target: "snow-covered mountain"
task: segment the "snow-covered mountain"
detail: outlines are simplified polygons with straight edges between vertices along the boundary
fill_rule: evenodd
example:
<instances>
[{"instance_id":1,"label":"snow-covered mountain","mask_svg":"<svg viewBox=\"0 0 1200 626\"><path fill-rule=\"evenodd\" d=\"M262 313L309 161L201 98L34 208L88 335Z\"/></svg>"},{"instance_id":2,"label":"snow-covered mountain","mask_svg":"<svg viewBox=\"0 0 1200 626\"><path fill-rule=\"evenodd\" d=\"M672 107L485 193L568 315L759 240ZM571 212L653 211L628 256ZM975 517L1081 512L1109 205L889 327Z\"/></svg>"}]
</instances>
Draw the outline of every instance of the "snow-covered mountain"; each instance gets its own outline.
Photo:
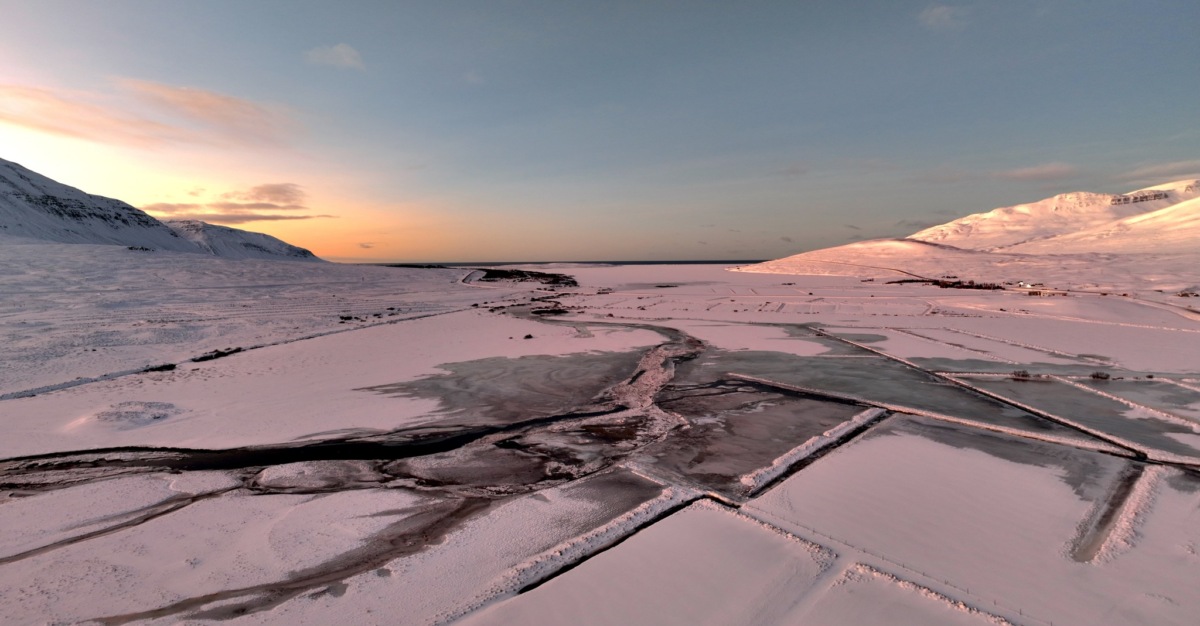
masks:
<instances>
[{"instance_id":1,"label":"snow-covered mountain","mask_svg":"<svg viewBox=\"0 0 1200 626\"><path fill-rule=\"evenodd\" d=\"M12 162L0 159L0 235L63 243L115 244L187 252L197 252L194 245L151 216L119 200L88 194L78 189L64 185Z\"/></svg>"},{"instance_id":2,"label":"snow-covered mountain","mask_svg":"<svg viewBox=\"0 0 1200 626\"><path fill-rule=\"evenodd\" d=\"M1186 180L1146 188L1119 195L1078 192L1062 194L1033 203L998 208L988 212L971 215L915 233L908 238L929 242L947 244L960 248L980 250L1012 249L1016 246L1091 230L1104 231L1127 219L1161 210L1200 196L1200 181ZM1051 247L1044 251L1068 252L1061 248ZM1073 249L1069 252L1086 252L1091 250Z\"/></svg>"},{"instance_id":3,"label":"snow-covered mountain","mask_svg":"<svg viewBox=\"0 0 1200 626\"><path fill-rule=\"evenodd\" d=\"M1127 253L1200 253L1200 198L1193 198L1164 208L1117 220L1075 232L1044 239L1031 241L1004 248L1005 252L1028 254L1058 254L1088 252Z\"/></svg>"},{"instance_id":4,"label":"snow-covered mountain","mask_svg":"<svg viewBox=\"0 0 1200 626\"><path fill-rule=\"evenodd\" d=\"M1098 290L1143 291L1155 296L1193 290L1200 279L1200 181L1187 179L1118 195L1077 192L966 217L916 233L907 238L870 240L809 252L737 269L750 272L807 275L837 275L896 280L917 277L933 279L951 276L979 282L1027 281Z\"/></svg>"},{"instance_id":5,"label":"snow-covered mountain","mask_svg":"<svg viewBox=\"0 0 1200 626\"><path fill-rule=\"evenodd\" d=\"M163 223L180 236L189 241L204 251L219 257L235 259L266 259L289 258L300 260L321 260L308 250L289 244L269 235L205 223L197 220L164 220Z\"/></svg>"},{"instance_id":6,"label":"snow-covered mountain","mask_svg":"<svg viewBox=\"0 0 1200 626\"><path fill-rule=\"evenodd\" d=\"M905 278L906 273L909 277L936 277L944 273L943 268L980 265L992 256L987 252L961 249L950 246L908 239L878 239L818 250L740 268L744 271L789 274Z\"/></svg>"},{"instance_id":7,"label":"snow-covered mountain","mask_svg":"<svg viewBox=\"0 0 1200 626\"><path fill-rule=\"evenodd\" d=\"M59 243L117 245L151 249L205 254L232 259L269 259L320 260L312 253L268 235L194 221L162 222L125 202L88 193L60 183L7 160L0 159L0 239L20 239Z\"/></svg>"}]
</instances>

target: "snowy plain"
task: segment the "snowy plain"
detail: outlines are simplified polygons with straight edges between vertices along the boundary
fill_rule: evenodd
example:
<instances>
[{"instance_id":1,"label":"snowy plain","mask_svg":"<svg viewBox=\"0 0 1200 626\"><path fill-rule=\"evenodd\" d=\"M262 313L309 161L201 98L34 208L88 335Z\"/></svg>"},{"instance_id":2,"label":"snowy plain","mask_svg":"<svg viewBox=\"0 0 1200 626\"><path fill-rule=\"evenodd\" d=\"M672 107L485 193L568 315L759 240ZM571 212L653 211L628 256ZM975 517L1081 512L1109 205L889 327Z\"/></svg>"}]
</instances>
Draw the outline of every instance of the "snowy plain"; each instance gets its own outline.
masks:
<instances>
[{"instance_id":1,"label":"snowy plain","mask_svg":"<svg viewBox=\"0 0 1200 626\"><path fill-rule=\"evenodd\" d=\"M1193 582L1200 579L1200 456L1187 453L1200 434L1200 315L1164 284L1200 284L1195 267L1142 256L1110 274L1078 260L1028 257L1006 269L969 253L904 257L902 269L1043 284L1067 295L1029 295L1029 289L978 291L885 281L891 269L805 275L776 263L733 271L717 265L543 265L524 268L571 275L578 287L509 280L481 283L470 269L377 267L210 258L105 245L0 244L0 416L6 429L0 445L0 603L7 622L204 623L652 623L1190 624L1200 609ZM1060 388L1112 413L1103 419L1080 414L1045 390Z\"/></svg>"}]
</instances>

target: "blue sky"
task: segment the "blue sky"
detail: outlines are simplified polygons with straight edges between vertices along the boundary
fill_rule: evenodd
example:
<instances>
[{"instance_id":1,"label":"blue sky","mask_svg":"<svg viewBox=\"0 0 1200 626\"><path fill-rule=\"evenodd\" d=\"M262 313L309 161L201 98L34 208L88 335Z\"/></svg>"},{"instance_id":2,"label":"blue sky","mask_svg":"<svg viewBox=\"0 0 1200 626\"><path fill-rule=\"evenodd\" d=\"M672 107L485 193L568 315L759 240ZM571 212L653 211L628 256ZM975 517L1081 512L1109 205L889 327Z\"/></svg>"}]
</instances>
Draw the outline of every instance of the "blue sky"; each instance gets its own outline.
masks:
<instances>
[{"instance_id":1,"label":"blue sky","mask_svg":"<svg viewBox=\"0 0 1200 626\"><path fill-rule=\"evenodd\" d=\"M195 216L275 235L341 260L503 260L772 258L869 237L898 236L962 215L1078 189L1115 192L1200 174L1200 125L1197 121L1200 4L1193 1L819 2L228 2L0 0L0 156L90 192L114 196L163 216Z\"/></svg>"}]
</instances>

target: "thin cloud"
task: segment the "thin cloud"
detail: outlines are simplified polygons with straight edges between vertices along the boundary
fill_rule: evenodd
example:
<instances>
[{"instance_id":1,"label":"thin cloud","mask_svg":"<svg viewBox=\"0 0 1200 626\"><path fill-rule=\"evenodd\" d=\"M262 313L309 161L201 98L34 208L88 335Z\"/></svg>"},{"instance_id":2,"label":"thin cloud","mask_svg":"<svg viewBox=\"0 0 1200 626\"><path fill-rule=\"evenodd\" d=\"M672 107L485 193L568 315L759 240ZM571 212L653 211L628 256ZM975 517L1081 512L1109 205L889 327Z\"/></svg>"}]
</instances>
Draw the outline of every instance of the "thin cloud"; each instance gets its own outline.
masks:
<instances>
[{"instance_id":1,"label":"thin cloud","mask_svg":"<svg viewBox=\"0 0 1200 626\"><path fill-rule=\"evenodd\" d=\"M969 12L967 8L945 5L930 5L921 11L917 19L922 25L931 30L942 31L961 30L966 24Z\"/></svg>"},{"instance_id":2,"label":"thin cloud","mask_svg":"<svg viewBox=\"0 0 1200 626\"><path fill-rule=\"evenodd\" d=\"M1079 173L1078 167L1062 162L1053 162L1030 167L1007 170L993 173L993 177L1002 180L1022 182L1035 182L1058 181L1076 177Z\"/></svg>"},{"instance_id":3,"label":"thin cloud","mask_svg":"<svg viewBox=\"0 0 1200 626\"><path fill-rule=\"evenodd\" d=\"M193 131L135 116L114 107L94 103L88 100L102 100L97 94L60 93L47 89L15 85L0 85L0 121L29 129L62 136L108 144L115 143L140 147L155 147L170 143L202 143L202 138Z\"/></svg>"},{"instance_id":4,"label":"thin cloud","mask_svg":"<svg viewBox=\"0 0 1200 626\"><path fill-rule=\"evenodd\" d=\"M844 224L843 226L846 228L857 231L861 231L862 230L859 226L851 224Z\"/></svg>"},{"instance_id":5,"label":"thin cloud","mask_svg":"<svg viewBox=\"0 0 1200 626\"><path fill-rule=\"evenodd\" d=\"M326 214L314 215L288 215L266 214L246 214L234 213L230 214L210 213L188 214L172 215L167 219L176 220L196 220L208 223L224 225L239 224L261 221L275 221L302 220L324 218L335 218L339 216Z\"/></svg>"},{"instance_id":6,"label":"thin cloud","mask_svg":"<svg viewBox=\"0 0 1200 626\"><path fill-rule=\"evenodd\" d=\"M137 98L169 114L218 132L223 136L234 137L250 143L280 144L284 142L284 133L278 116L259 104L243 99L197 88L172 86L154 82L132 79L121 79L117 83Z\"/></svg>"},{"instance_id":7,"label":"thin cloud","mask_svg":"<svg viewBox=\"0 0 1200 626\"><path fill-rule=\"evenodd\" d=\"M789 243L793 243L794 242L792 238L787 236L783 236L779 238L779 239L784 242Z\"/></svg>"},{"instance_id":8,"label":"thin cloud","mask_svg":"<svg viewBox=\"0 0 1200 626\"><path fill-rule=\"evenodd\" d=\"M305 200L306 196L302 186L294 183L270 183L253 187L248 190L239 192L230 192L222 194L222 198L233 200L268 202L277 204L294 205L302 204Z\"/></svg>"},{"instance_id":9,"label":"thin cloud","mask_svg":"<svg viewBox=\"0 0 1200 626\"><path fill-rule=\"evenodd\" d=\"M338 217L334 215L302 213L312 209L306 204L307 194L300 185L293 183L270 183L255 186L245 190L227 192L219 195L216 200L203 203L154 203L141 207L144 211L173 219L190 219L223 224L237 224L256 221L278 221Z\"/></svg>"},{"instance_id":10,"label":"thin cloud","mask_svg":"<svg viewBox=\"0 0 1200 626\"><path fill-rule=\"evenodd\" d=\"M202 208L207 205L192 203L154 203L140 207L141 210L146 212L167 215L173 215L197 210Z\"/></svg>"},{"instance_id":11,"label":"thin cloud","mask_svg":"<svg viewBox=\"0 0 1200 626\"><path fill-rule=\"evenodd\" d=\"M287 117L254 102L210 91L130 79L117 79L115 93L69 91L9 84L0 85L0 122L46 133L111 145L115 144L143 148L157 148L176 144L231 146L278 145L286 142ZM155 110L161 115L146 115Z\"/></svg>"},{"instance_id":12,"label":"thin cloud","mask_svg":"<svg viewBox=\"0 0 1200 626\"><path fill-rule=\"evenodd\" d=\"M310 64L352 69L366 70L360 54L356 49L345 43L339 43L331 46L321 46L307 51L305 55Z\"/></svg>"},{"instance_id":13,"label":"thin cloud","mask_svg":"<svg viewBox=\"0 0 1200 626\"><path fill-rule=\"evenodd\" d=\"M226 202L216 202L208 204L207 207L228 211L244 211L267 210L307 210L308 207L301 205L284 205L267 202Z\"/></svg>"},{"instance_id":14,"label":"thin cloud","mask_svg":"<svg viewBox=\"0 0 1200 626\"><path fill-rule=\"evenodd\" d=\"M362 243L358 243L358 246L363 249L372 249L375 245L374 243L370 242L360 242Z\"/></svg>"},{"instance_id":15,"label":"thin cloud","mask_svg":"<svg viewBox=\"0 0 1200 626\"><path fill-rule=\"evenodd\" d=\"M1131 182L1156 184L1187 178L1200 177L1200 160L1186 160L1170 162L1147 164L1142 165L1122 175L1122 179Z\"/></svg>"}]
</instances>

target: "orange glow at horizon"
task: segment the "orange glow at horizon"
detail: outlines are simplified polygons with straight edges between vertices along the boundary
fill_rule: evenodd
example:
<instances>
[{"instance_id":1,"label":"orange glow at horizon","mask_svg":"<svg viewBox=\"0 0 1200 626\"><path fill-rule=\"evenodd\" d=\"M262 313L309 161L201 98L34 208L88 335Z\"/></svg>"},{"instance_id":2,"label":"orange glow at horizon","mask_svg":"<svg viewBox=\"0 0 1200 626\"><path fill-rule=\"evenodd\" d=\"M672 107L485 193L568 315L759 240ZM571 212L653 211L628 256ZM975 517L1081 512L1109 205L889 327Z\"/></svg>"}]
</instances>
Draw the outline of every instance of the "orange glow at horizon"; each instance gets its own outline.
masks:
<instances>
[{"instance_id":1,"label":"orange glow at horizon","mask_svg":"<svg viewBox=\"0 0 1200 626\"><path fill-rule=\"evenodd\" d=\"M277 145L230 150L217 142L173 141L167 134L149 142L120 131L131 120L111 111L63 104L56 100L36 113L51 118L59 109L83 110L91 120L123 122L112 129L92 128L92 136L57 130L50 124L32 123L0 114L0 156L86 193L119 199L160 219L179 217L178 212L217 224L267 234L310 250L324 258L371 261L445 258L455 239L435 209L361 196L355 177L335 172L298 151ZM247 198L247 191L266 186L290 186L300 190L301 197L273 207L259 198ZM197 96L175 89L167 93L172 99L198 98L205 115L218 106L237 111L243 118L258 109L240 109L204 91ZM221 220L222 209L233 205L240 214ZM161 87L138 83L135 87L161 95ZM77 116L67 118L65 125L81 123ZM164 206L175 211L156 211L151 205ZM47 94L51 91L28 87L34 92ZM252 219L266 213L268 219Z\"/></svg>"}]
</instances>

